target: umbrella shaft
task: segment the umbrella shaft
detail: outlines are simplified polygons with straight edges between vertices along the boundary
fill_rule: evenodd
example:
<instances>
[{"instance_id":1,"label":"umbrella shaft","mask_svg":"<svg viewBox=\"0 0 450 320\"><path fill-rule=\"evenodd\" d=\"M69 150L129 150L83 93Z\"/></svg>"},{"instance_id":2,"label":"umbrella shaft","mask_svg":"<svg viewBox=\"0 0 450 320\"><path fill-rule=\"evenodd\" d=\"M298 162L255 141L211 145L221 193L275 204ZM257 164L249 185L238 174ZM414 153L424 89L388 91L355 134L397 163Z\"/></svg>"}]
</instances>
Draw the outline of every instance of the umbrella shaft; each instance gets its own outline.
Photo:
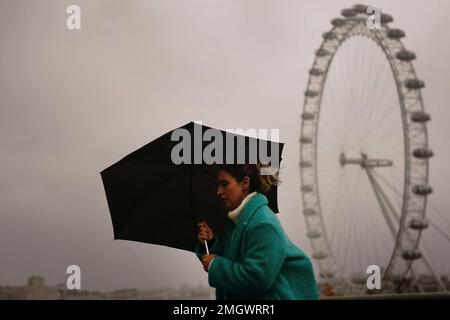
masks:
<instances>
[{"instance_id":1,"label":"umbrella shaft","mask_svg":"<svg viewBox=\"0 0 450 320\"><path fill-rule=\"evenodd\" d=\"M207 255L211 254L209 252L209 250L207 240L204 240L204 242L206 250Z\"/></svg>"}]
</instances>

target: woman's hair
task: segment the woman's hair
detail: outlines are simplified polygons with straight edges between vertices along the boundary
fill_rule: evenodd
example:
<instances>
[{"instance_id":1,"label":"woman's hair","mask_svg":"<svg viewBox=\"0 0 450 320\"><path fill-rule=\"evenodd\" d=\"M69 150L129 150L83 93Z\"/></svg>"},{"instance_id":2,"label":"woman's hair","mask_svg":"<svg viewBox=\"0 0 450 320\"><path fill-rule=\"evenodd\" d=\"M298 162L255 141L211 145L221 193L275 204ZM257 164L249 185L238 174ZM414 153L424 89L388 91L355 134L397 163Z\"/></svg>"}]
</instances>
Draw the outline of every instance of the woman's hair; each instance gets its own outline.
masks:
<instances>
[{"instance_id":1,"label":"woman's hair","mask_svg":"<svg viewBox=\"0 0 450 320\"><path fill-rule=\"evenodd\" d=\"M257 164L224 164L219 166L219 171L223 170L235 178L240 183L245 176L250 178L249 194L250 193L255 191L266 194L272 186L276 186L280 184L279 176L278 171L274 174L270 175L261 175L261 168L269 168L271 166L259 163Z\"/></svg>"}]
</instances>

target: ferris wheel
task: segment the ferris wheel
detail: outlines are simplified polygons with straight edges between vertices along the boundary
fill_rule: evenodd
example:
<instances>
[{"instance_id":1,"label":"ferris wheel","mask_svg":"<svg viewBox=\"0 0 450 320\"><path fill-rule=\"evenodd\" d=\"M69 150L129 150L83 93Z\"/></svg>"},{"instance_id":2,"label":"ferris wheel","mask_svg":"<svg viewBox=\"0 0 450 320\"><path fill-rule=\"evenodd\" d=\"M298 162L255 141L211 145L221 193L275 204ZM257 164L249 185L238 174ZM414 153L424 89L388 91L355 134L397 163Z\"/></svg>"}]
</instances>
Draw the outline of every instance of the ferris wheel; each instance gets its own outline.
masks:
<instances>
[{"instance_id":1,"label":"ferris wheel","mask_svg":"<svg viewBox=\"0 0 450 320\"><path fill-rule=\"evenodd\" d=\"M314 259L318 267L322 281L332 284L343 293L357 293L366 290L367 267L371 265L380 266L383 279L392 284L397 291L414 272L411 266L414 260L421 259L433 271L420 247L421 232L429 225L425 215L427 197L433 190L428 183L429 159L434 155L428 146L427 123L431 119L424 109L421 92L425 85L417 76L412 63L416 55L404 47L401 40L405 35L404 31L387 26L394 20L390 14L381 13L379 28L369 29L367 22L369 16L366 5L356 5L351 8L342 10L342 18L332 19L332 30L323 34L323 41L315 54L315 60L310 70L301 119L300 154L301 193L308 237L312 247Z\"/></svg>"}]
</instances>

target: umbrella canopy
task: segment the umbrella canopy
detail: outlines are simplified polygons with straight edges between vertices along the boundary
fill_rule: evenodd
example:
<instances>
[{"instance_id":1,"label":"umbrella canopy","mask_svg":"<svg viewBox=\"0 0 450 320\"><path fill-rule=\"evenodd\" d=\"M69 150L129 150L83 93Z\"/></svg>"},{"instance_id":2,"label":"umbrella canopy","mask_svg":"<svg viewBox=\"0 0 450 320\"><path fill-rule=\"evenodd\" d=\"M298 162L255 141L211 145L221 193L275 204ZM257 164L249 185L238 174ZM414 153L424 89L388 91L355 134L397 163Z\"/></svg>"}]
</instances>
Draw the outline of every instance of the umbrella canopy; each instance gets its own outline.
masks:
<instances>
[{"instance_id":1,"label":"umbrella canopy","mask_svg":"<svg viewBox=\"0 0 450 320\"><path fill-rule=\"evenodd\" d=\"M205 220L218 235L223 229L227 220L226 209L216 195L217 187L216 180L217 164L232 159L236 162L243 153L247 164L253 157L255 142L257 146L257 161L262 160L259 154L262 146L268 155L273 156L276 151L278 165L281 160L283 144L239 135L208 127L194 122L190 122L163 135L130 154L101 172L102 179L111 216L115 239L129 240L173 247L190 251L194 251L197 244L197 222ZM267 195L272 210L278 213L277 200L277 190L274 185ZM211 156L215 162L211 164ZM236 143L226 143L232 140Z\"/></svg>"}]
</instances>

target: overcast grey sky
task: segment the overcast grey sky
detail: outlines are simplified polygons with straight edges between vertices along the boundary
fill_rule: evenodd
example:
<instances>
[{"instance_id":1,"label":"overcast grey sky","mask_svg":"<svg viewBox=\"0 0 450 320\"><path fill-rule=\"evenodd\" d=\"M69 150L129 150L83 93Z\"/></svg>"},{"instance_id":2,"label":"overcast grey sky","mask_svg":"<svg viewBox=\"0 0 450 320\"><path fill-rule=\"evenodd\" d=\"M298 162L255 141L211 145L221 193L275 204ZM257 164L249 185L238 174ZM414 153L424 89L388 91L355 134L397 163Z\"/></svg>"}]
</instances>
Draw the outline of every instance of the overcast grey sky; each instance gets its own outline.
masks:
<instances>
[{"instance_id":1,"label":"overcast grey sky","mask_svg":"<svg viewBox=\"0 0 450 320\"><path fill-rule=\"evenodd\" d=\"M280 128L280 138L285 144L282 178L284 183L279 190L280 218L291 239L310 255L312 251L306 238L299 194L298 143L303 95L315 50L320 45L322 33L330 29L330 20L355 2L340 0L274 0L216 1L206 0L124 1L0 0L0 284L21 285L32 274L42 274L50 285L64 283L66 266L77 263L82 269L82 288L106 290L134 287L141 288L207 283L207 276L193 254L165 247L113 240L112 228L99 172L125 155L167 131L196 119L216 128ZM393 26L406 30L405 46L417 53L416 70L427 86L423 93L426 109L434 118L429 127L430 144L437 154L431 163L431 182L435 191L429 200L449 218L450 198L450 152L448 146L450 110L450 53L449 26L450 1L444 0L378 0L372 2L394 16ZM430 237L430 246L436 249L436 262L441 271L450 271L450 251L447 243L436 237ZM77 3L81 8L82 29L78 32L65 29L66 7Z\"/></svg>"}]
</instances>

